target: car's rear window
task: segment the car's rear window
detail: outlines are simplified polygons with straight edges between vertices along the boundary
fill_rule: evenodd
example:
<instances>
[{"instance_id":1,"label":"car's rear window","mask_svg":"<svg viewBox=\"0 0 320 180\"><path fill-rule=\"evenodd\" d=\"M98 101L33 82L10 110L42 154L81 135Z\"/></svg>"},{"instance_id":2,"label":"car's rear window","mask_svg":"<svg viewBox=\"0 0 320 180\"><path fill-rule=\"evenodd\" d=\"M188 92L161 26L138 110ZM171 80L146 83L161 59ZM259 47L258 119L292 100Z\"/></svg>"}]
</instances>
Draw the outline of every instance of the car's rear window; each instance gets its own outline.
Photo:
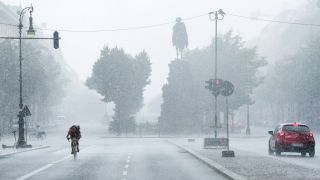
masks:
<instances>
[{"instance_id":1,"label":"car's rear window","mask_svg":"<svg viewBox=\"0 0 320 180\"><path fill-rule=\"evenodd\" d=\"M289 132L306 132L310 131L309 127L308 127L304 125L294 125L296 126L292 125L286 125L282 128L286 131Z\"/></svg>"}]
</instances>

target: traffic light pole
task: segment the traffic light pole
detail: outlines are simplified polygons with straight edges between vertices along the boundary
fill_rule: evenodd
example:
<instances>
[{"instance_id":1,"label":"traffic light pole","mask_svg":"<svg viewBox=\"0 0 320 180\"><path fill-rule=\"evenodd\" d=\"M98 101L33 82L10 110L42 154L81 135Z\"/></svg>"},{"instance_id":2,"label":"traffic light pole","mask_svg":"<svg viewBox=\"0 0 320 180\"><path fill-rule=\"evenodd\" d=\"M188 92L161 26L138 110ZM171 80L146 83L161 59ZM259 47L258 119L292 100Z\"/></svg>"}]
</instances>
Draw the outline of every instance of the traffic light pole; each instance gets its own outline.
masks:
<instances>
[{"instance_id":1,"label":"traffic light pole","mask_svg":"<svg viewBox=\"0 0 320 180\"><path fill-rule=\"evenodd\" d=\"M229 109L228 102L228 98L226 95L226 117L227 131L227 141L228 139L227 147L227 151L229 151Z\"/></svg>"},{"instance_id":2,"label":"traffic light pole","mask_svg":"<svg viewBox=\"0 0 320 180\"><path fill-rule=\"evenodd\" d=\"M250 135L251 134L250 127L250 110L249 106L250 106L248 102L247 107L247 124L246 131L246 135Z\"/></svg>"},{"instance_id":3,"label":"traffic light pole","mask_svg":"<svg viewBox=\"0 0 320 180\"><path fill-rule=\"evenodd\" d=\"M217 62L217 57L218 59L217 52L217 30L218 22L217 24L218 20L218 13L216 10L215 15L215 74L214 78L217 79L217 69L218 71ZM215 126L214 133L215 138L217 138L217 126L218 122L217 113L217 96L215 96L215 114L214 121L215 125L213 126Z\"/></svg>"},{"instance_id":4,"label":"traffic light pole","mask_svg":"<svg viewBox=\"0 0 320 180\"><path fill-rule=\"evenodd\" d=\"M19 127L18 134L18 139L16 147L29 147L26 142L24 134L24 127L25 121L24 123L23 104L23 98L22 94L23 90L22 81L22 31L23 25L22 23L24 14L27 9L30 13L30 17L33 11L33 7L31 6L29 7L27 7L21 10L19 17L19 26L18 24L19 32L19 106L18 119L19 117L18 123Z\"/></svg>"},{"instance_id":5,"label":"traffic light pole","mask_svg":"<svg viewBox=\"0 0 320 180\"><path fill-rule=\"evenodd\" d=\"M224 18L224 14L225 14L220 8L220 10L212 12L209 13L210 20L214 20L215 22L215 62L215 66L214 70L215 70L214 74L214 78L217 79L218 67L218 42L217 44L218 36L218 20L222 20ZM218 120L217 113L217 95L215 95L214 102L215 100L215 105L214 110L215 108L214 123L214 135L216 139L217 137ZM214 14L214 18L210 16ZM221 15L221 18L219 18L219 15Z\"/></svg>"}]
</instances>

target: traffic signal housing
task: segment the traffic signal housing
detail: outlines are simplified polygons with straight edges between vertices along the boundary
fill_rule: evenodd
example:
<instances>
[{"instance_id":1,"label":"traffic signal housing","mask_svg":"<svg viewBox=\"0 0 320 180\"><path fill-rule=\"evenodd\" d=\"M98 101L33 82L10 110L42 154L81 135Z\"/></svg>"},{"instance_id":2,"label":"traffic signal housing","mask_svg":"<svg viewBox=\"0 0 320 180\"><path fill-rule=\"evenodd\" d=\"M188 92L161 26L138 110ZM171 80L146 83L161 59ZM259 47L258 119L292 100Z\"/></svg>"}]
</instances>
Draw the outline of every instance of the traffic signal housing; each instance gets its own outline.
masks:
<instances>
[{"instance_id":1,"label":"traffic signal housing","mask_svg":"<svg viewBox=\"0 0 320 180\"><path fill-rule=\"evenodd\" d=\"M214 96L218 96L221 92L221 91L223 84L223 80L221 79L210 79L207 81L205 81L206 85L205 88L209 89L209 90Z\"/></svg>"},{"instance_id":2,"label":"traffic signal housing","mask_svg":"<svg viewBox=\"0 0 320 180\"><path fill-rule=\"evenodd\" d=\"M212 83L211 79L207 81L205 81L206 85L205 88L210 90L211 92L212 87Z\"/></svg>"},{"instance_id":3,"label":"traffic signal housing","mask_svg":"<svg viewBox=\"0 0 320 180\"><path fill-rule=\"evenodd\" d=\"M53 41L54 49L58 49L59 47L59 33L56 31L54 31L53 36Z\"/></svg>"},{"instance_id":4,"label":"traffic signal housing","mask_svg":"<svg viewBox=\"0 0 320 180\"><path fill-rule=\"evenodd\" d=\"M222 84L221 86L222 83L221 81L223 80L220 79L215 79L215 87L220 88L221 88Z\"/></svg>"}]
</instances>

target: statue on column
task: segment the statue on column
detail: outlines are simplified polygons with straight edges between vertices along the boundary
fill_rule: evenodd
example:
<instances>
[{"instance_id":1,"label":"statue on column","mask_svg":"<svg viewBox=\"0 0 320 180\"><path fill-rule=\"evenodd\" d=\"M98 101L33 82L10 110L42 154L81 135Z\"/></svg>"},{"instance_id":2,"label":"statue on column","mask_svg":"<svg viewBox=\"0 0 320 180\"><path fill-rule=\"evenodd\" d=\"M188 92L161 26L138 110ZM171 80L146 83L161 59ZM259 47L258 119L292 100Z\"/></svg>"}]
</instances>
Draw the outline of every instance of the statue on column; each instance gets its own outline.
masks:
<instances>
[{"instance_id":1,"label":"statue on column","mask_svg":"<svg viewBox=\"0 0 320 180\"><path fill-rule=\"evenodd\" d=\"M176 23L173 28L172 43L176 48L177 59L179 59L179 55L181 60L182 58L184 49L188 47L188 37L185 24L183 23L181 18L179 17L177 18L176 19Z\"/></svg>"}]
</instances>

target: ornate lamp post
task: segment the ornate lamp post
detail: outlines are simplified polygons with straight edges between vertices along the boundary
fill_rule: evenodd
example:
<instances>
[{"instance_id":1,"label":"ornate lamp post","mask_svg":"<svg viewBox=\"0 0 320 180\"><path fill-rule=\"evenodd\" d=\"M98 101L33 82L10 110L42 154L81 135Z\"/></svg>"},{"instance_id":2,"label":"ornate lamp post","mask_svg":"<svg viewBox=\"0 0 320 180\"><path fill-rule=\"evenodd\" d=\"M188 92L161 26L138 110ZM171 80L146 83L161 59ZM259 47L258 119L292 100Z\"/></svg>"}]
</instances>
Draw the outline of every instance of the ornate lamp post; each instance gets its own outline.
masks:
<instances>
[{"instance_id":1,"label":"ornate lamp post","mask_svg":"<svg viewBox=\"0 0 320 180\"><path fill-rule=\"evenodd\" d=\"M225 13L222 9L217 10L219 11L210 12L209 15L210 20L215 21L215 64L214 79L217 79L218 65L217 60L218 62L218 49L217 36L218 24L218 20L223 20ZM215 95L215 105L214 110L215 108L214 125L214 133L216 139L217 137L218 119L217 114L217 95Z\"/></svg>"},{"instance_id":2,"label":"ornate lamp post","mask_svg":"<svg viewBox=\"0 0 320 180\"><path fill-rule=\"evenodd\" d=\"M24 121L24 117L26 116L26 112L23 110L28 108L25 107L24 109L23 105L22 88L23 88L22 79L22 34L23 22L23 18L26 12L29 11L30 16L29 19L29 29L27 30L27 34L30 35L35 35L35 31L33 28L33 22L32 15L33 11L33 7L32 5L29 7L27 7L23 9L19 12L19 26L18 24L19 32L19 84L20 88L19 95L19 111L18 116L19 120L18 122L19 126L18 137L18 141L16 147L19 148L25 147L29 147L32 145L27 145L25 140L24 131L24 126L25 122Z\"/></svg>"}]
</instances>

